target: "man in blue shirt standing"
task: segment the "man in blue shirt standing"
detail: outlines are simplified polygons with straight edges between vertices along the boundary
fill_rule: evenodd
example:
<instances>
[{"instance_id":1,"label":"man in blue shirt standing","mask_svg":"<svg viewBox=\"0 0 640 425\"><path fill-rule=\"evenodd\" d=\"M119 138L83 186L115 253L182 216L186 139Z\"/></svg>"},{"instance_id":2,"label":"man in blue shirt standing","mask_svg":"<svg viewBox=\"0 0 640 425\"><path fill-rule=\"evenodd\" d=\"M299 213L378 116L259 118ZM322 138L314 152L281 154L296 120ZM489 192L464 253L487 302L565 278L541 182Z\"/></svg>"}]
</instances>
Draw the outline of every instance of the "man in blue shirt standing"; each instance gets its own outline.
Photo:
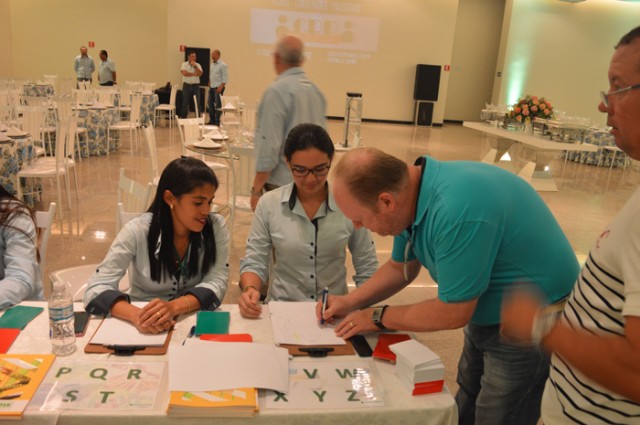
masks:
<instances>
[{"instance_id":1,"label":"man in blue shirt standing","mask_svg":"<svg viewBox=\"0 0 640 425\"><path fill-rule=\"evenodd\" d=\"M549 304L562 302L569 293L579 269L575 254L557 222L542 199L528 183L516 175L487 164L463 161L441 162L429 157L420 157L412 166L377 149L365 148L349 151L335 167L334 197L339 207L357 228L363 226L382 235L395 235L391 259L364 284L346 296L329 296L324 319L346 316L336 328L337 335L346 338L357 334L383 329L418 331L436 331L464 327L464 348L459 362L457 381L460 387L456 399L461 424L536 424L539 417L541 396L548 373L549 356L536 347L515 346L502 340L500 333L500 308L504 292L520 283L531 285L544 295ZM438 297L403 306L386 306L368 307L389 297L411 283L417 277L421 267L426 267L438 287Z\"/></svg>"},{"instance_id":2,"label":"man in blue shirt standing","mask_svg":"<svg viewBox=\"0 0 640 425\"><path fill-rule=\"evenodd\" d=\"M209 119L209 124L219 126L220 122L221 97L224 93L228 78L228 67L226 63L220 59L221 54L219 49L213 51L211 56L212 60L209 76L209 97L208 101Z\"/></svg>"},{"instance_id":3,"label":"man in blue shirt standing","mask_svg":"<svg viewBox=\"0 0 640 425\"><path fill-rule=\"evenodd\" d=\"M326 103L323 94L307 77L302 68L304 57L304 43L296 36L284 36L277 44L273 55L274 65L278 77L266 90L259 105L257 116L257 125L255 137L256 159L256 174L251 190L251 207L254 211L263 190L270 190L293 182L291 172L284 158L283 152L285 139L292 128L301 123L309 123L326 127Z\"/></svg>"}]
</instances>

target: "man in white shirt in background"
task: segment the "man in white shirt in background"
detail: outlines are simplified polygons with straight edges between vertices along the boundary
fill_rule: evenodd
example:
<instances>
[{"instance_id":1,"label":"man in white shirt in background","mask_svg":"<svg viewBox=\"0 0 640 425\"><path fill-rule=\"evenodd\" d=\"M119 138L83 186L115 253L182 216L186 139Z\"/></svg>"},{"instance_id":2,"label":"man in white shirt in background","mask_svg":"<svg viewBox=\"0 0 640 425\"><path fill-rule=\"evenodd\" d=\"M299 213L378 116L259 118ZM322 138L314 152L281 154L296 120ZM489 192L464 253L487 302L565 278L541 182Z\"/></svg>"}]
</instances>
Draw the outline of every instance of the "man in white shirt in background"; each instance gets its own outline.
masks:
<instances>
[{"instance_id":1,"label":"man in white shirt in background","mask_svg":"<svg viewBox=\"0 0 640 425\"><path fill-rule=\"evenodd\" d=\"M80 50L81 54L77 56L74 61L74 70L76 74L78 82L92 81L92 74L95 70L95 64L93 59L88 55L88 51L86 46L81 46Z\"/></svg>"},{"instance_id":2,"label":"man in white shirt in background","mask_svg":"<svg viewBox=\"0 0 640 425\"><path fill-rule=\"evenodd\" d=\"M181 73L183 77L182 104L182 109L180 115L181 118L187 118L189 113L189 104L194 95L196 96L196 102L200 105L200 77L203 72L201 65L196 62L196 54L194 51L190 51L188 55L188 60L183 63L181 67Z\"/></svg>"},{"instance_id":3,"label":"man in white shirt in background","mask_svg":"<svg viewBox=\"0 0 640 425\"><path fill-rule=\"evenodd\" d=\"M108 58L108 54L106 50L101 50L100 55L101 61L98 75L99 77L99 82L100 86L112 86L116 84L116 68L115 64L112 60Z\"/></svg>"},{"instance_id":4,"label":"man in white shirt in background","mask_svg":"<svg viewBox=\"0 0 640 425\"><path fill-rule=\"evenodd\" d=\"M210 86L208 103L209 115L209 124L219 126L221 113L220 108L222 107L220 98L224 93L228 78L228 65L220 59L221 54L220 50L213 50L211 57L212 59L209 76L209 88Z\"/></svg>"}]
</instances>

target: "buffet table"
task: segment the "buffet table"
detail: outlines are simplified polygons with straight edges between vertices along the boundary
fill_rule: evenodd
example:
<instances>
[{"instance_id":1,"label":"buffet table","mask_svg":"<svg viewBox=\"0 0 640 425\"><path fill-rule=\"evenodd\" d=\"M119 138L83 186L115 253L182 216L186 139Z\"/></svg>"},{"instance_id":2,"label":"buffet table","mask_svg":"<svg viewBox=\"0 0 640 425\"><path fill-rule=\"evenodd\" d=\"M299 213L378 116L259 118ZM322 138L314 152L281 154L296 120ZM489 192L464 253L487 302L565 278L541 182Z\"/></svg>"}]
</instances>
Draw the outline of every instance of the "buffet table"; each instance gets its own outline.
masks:
<instances>
[{"instance_id":1,"label":"buffet table","mask_svg":"<svg viewBox=\"0 0 640 425\"><path fill-rule=\"evenodd\" d=\"M527 181L538 191L557 191L558 189L548 165L560 152L598 152L598 147L590 144L558 142L532 134L528 134L522 131L510 130L493 126L478 122L464 122L464 127L480 131L491 136L489 142L492 148L482 161L497 165L504 154L509 151L514 152L516 147L522 148L517 154L511 155L513 159L522 160L524 166L514 170L521 177Z\"/></svg>"},{"instance_id":2,"label":"buffet table","mask_svg":"<svg viewBox=\"0 0 640 425\"><path fill-rule=\"evenodd\" d=\"M45 395L40 391L28 406L21 423L26 424L89 424L93 425L146 424L160 425L165 424L271 424L275 425L298 424L341 424L360 423L370 425L381 424L457 424L457 409L454 399L447 389L440 393L412 397L410 392L394 373L395 366L389 363L351 356L331 356L315 360L322 362L330 362L356 360L373 362L384 387L384 406L356 407L348 409L324 409L314 408L274 409L266 408L265 393L260 389L260 411L254 418L218 419L209 417L201 418L175 418L165 414L169 396L166 378L161 381L158 391L157 404L151 409L144 409L120 411L97 407L90 410L41 410L41 406L45 405ZM169 354L161 355L138 355L123 357L106 354L85 354L83 350L100 323L100 318L95 317L90 320L85 336L77 338L77 351L66 357L58 357L40 388L47 388L54 384L62 363L67 364L71 360L82 362L92 361L101 364L107 362L167 362ZM8 353L35 354L51 353L51 344L48 338L49 328L45 302L23 302L24 305L41 306L46 309L27 325L10 348ZM273 334L267 306L263 307L262 319L250 320L242 318L237 305L223 304L221 310L230 312L230 333L250 333L256 343L273 344ZM195 321L195 313L185 317L180 317L175 327L169 346L169 352L175 347L182 345ZM296 357L290 360L290 368L294 368L300 361L309 361L309 357ZM376 336L372 336L370 342L374 345ZM76 310L82 309L78 303Z\"/></svg>"}]
</instances>

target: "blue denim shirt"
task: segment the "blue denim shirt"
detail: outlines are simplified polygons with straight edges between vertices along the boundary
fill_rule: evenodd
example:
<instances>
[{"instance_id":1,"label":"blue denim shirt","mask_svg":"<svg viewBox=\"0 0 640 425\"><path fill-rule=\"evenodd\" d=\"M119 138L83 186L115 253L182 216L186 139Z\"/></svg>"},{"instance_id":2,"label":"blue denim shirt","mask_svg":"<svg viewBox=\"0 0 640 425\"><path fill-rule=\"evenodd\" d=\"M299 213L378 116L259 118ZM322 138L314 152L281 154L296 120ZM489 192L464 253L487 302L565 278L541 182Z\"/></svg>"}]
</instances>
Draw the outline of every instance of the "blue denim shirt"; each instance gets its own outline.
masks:
<instances>
[{"instance_id":1,"label":"blue denim shirt","mask_svg":"<svg viewBox=\"0 0 640 425\"><path fill-rule=\"evenodd\" d=\"M326 286L331 294L346 294L346 247L350 251L356 274L353 278L357 286L366 281L378 268L375 246L369 231L364 228L356 230L350 220L346 218L338 208L331 194L319 208L314 217L318 227L307 216L299 200L294 198L295 203L292 209L290 203L293 191L293 183L262 195L257 205L246 247L246 252L240 263L240 272L254 272L265 282L268 276L268 266L270 257L275 249L276 260L274 267L275 276L269 287L268 300L285 301L306 301L317 300L321 295L322 289Z\"/></svg>"},{"instance_id":2,"label":"blue denim shirt","mask_svg":"<svg viewBox=\"0 0 640 425\"><path fill-rule=\"evenodd\" d=\"M5 309L24 300L43 300L43 288L41 274L37 259L36 232L34 222L26 212L18 212L11 216L6 226L0 226L0 309ZM16 229L22 229L24 232Z\"/></svg>"},{"instance_id":3,"label":"blue denim shirt","mask_svg":"<svg viewBox=\"0 0 640 425\"><path fill-rule=\"evenodd\" d=\"M312 123L326 128L326 102L322 93L306 76L301 67L294 67L283 72L266 90L259 105L255 138L256 156L256 172L271 172L267 182L276 186L282 186L293 181L291 173L285 161L283 151L286 138L292 128L301 123Z\"/></svg>"},{"instance_id":4,"label":"blue denim shirt","mask_svg":"<svg viewBox=\"0 0 640 425\"><path fill-rule=\"evenodd\" d=\"M89 311L93 314L108 314L111 305L115 300L127 296L117 290L119 282L131 263L129 299L136 301L150 301L156 298L167 300L189 293L197 297L203 309L209 309L212 304L217 308L226 294L229 277L229 234L224 218L216 214L210 213L216 247L216 261L206 275L196 274L187 279L183 277L177 282L175 277L163 276L160 282L153 281L150 276L150 268L147 243L148 232L152 217L152 213L145 213L127 223L118 234L111 246L107 255L89 281L83 300L85 308L95 299L94 308ZM204 253L202 248L199 252L199 264L202 264Z\"/></svg>"}]
</instances>

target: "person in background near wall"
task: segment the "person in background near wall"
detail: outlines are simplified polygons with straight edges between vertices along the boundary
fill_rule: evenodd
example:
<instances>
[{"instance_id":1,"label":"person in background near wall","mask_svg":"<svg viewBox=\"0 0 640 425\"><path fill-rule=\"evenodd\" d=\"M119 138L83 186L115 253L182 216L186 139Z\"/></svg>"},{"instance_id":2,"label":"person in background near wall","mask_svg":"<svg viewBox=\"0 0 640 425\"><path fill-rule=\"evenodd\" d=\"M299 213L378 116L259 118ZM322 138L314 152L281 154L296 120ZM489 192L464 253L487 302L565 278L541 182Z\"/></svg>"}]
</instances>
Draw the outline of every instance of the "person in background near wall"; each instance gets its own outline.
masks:
<instances>
[{"instance_id":1,"label":"person in background near wall","mask_svg":"<svg viewBox=\"0 0 640 425\"><path fill-rule=\"evenodd\" d=\"M310 123L326 127L326 103L323 94L307 77L302 68L304 57L304 44L298 37L286 36L278 41L273 56L275 70L278 76L265 91L259 105L255 138L256 158L256 174L251 190L251 208L255 210L259 197L265 191L291 183L293 179L289 167L284 158L283 149L285 140L291 129L301 123Z\"/></svg>"},{"instance_id":2,"label":"person in background near wall","mask_svg":"<svg viewBox=\"0 0 640 425\"><path fill-rule=\"evenodd\" d=\"M542 418L545 424L576 423L640 424L640 187L599 236L588 257L563 311L559 315L544 308L536 297L526 292L515 293L503 303L502 327L504 335L538 344L552 354L551 367L542 402ZM609 66L609 92L601 92L602 100L598 106L599 111L607 114L607 123L618 147L635 160L640 160L640 38L640 26L620 38Z\"/></svg>"},{"instance_id":3,"label":"person in background near wall","mask_svg":"<svg viewBox=\"0 0 640 425\"><path fill-rule=\"evenodd\" d=\"M3 310L24 300L43 300L43 288L40 269L38 264L37 241L36 227L30 211L26 205L17 199L0 186L0 310Z\"/></svg>"},{"instance_id":4,"label":"person in background near wall","mask_svg":"<svg viewBox=\"0 0 640 425\"><path fill-rule=\"evenodd\" d=\"M213 310L219 307L227 291L229 274L229 234L224 217L209 211L219 182L213 172L203 161L190 157L181 157L170 162L162 173L153 203L147 212L128 222L118 234L104 260L89 280L83 299L86 311L92 314L109 315L131 322L139 331L146 333L158 333L167 330L174 324L176 316L198 310ZM131 287L127 294L118 290L118 284L131 264L133 266L130 281ZM131 305L131 301L149 301L143 308Z\"/></svg>"},{"instance_id":5,"label":"person in background near wall","mask_svg":"<svg viewBox=\"0 0 640 425\"><path fill-rule=\"evenodd\" d=\"M228 67L226 63L220 59L221 54L219 50L215 49L211 54L212 61L210 69L209 82L209 97L208 101L209 117L209 124L219 126L221 113L220 108L222 107L220 98L224 93L228 79Z\"/></svg>"},{"instance_id":6,"label":"person in background near wall","mask_svg":"<svg viewBox=\"0 0 640 425\"><path fill-rule=\"evenodd\" d=\"M76 74L78 82L83 81L87 81L92 82L92 75L95 70L95 64L93 59L88 55L87 46L81 46L80 51L81 54L77 56L74 61L74 70Z\"/></svg>"},{"instance_id":7,"label":"person in background near wall","mask_svg":"<svg viewBox=\"0 0 640 425\"><path fill-rule=\"evenodd\" d=\"M99 82L100 86L112 86L117 84L116 79L116 65L112 60L108 58L108 54L106 50L100 50L100 57L101 61L99 71Z\"/></svg>"},{"instance_id":8,"label":"person in background near wall","mask_svg":"<svg viewBox=\"0 0 640 425\"><path fill-rule=\"evenodd\" d=\"M182 118L187 118L189 113L189 105L195 94L196 98L196 102L200 105L200 77L203 72L201 65L196 62L196 54L193 50L188 53L188 60L183 63L181 67L181 72L183 81L182 100L182 108L180 116Z\"/></svg>"},{"instance_id":9,"label":"person in background near wall","mask_svg":"<svg viewBox=\"0 0 640 425\"><path fill-rule=\"evenodd\" d=\"M239 300L240 313L245 317L258 318L262 311L259 301L263 284L267 281L269 261L273 251L276 257L273 280L269 287L267 301L315 301L319 299L325 286L331 294L347 294L346 250L350 251L355 271L354 281L358 287L367 281L378 267L375 247L369 231L363 228L356 229L351 221L344 216L335 203L327 179L334 153L334 144L325 129L313 124L299 124L289 133L283 150L293 175L294 182L263 195L256 209L247 243L245 255L240 264L240 287L243 292Z\"/></svg>"},{"instance_id":10,"label":"person in background near wall","mask_svg":"<svg viewBox=\"0 0 640 425\"><path fill-rule=\"evenodd\" d=\"M575 253L547 205L532 187L517 175L488 164L465 161L439 161L427 156L420 157L411 165L378 149L361 148L349 151L335 167L333 185L334 198L344 215L352 220L356 228L363 226L382 235L395 235L391 258L366 283L344 296L329 296L324 318L345 317L336 327L337 335L346 339L356 334L385 329L425 332L453 329L464 327L464 344L458 367L456 402L458 406L459 424L508 424L535 425L539 418L541 397L548 374L549 356L535 347L518 347L502 342L500 332L500 310L503 293L521 282L535 285L546 297L550 304L562 302L568 295L579 270ZM408 285L417 277L421 267L425 267L438 285L437 298L419 301L414 304L368 307L386 299Z\"/></svg>"}]
</instances>

